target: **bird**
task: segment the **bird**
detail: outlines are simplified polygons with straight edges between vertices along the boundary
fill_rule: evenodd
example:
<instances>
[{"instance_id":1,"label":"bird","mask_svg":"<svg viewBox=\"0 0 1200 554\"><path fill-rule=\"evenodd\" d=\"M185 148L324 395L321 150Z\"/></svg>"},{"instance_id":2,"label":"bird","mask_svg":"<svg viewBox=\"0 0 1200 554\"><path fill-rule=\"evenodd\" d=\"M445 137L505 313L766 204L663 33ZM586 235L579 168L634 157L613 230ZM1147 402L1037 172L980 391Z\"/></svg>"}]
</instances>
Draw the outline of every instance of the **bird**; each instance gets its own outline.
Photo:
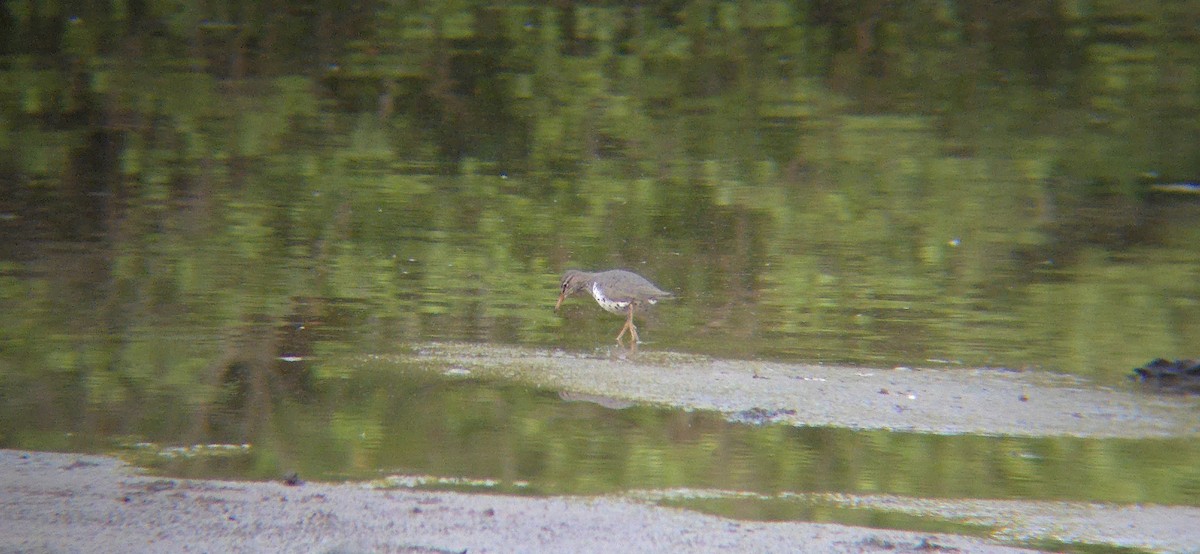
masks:
<instances>
[{"instance_id":1,"label":"bird","mask_svg":"<svg viewBox=\"0 0 1200 554\"><path fill-rule=\"evenodd\" d=\"M673 297L673 293L662 290L645 278L633 272L617 269L598 272L588 272L572 269L565 272L561 277L560 294L555 307L556 312L567 297L586 291L592 295L602 309L614 314L627 316L626 321L616 339L619 344L623 344L622 339L627 331L631 338L630 348L636 348L639 338L633 319L635 310L645 305L655 304L660 299Z\"/></svg>"}]
</instances>

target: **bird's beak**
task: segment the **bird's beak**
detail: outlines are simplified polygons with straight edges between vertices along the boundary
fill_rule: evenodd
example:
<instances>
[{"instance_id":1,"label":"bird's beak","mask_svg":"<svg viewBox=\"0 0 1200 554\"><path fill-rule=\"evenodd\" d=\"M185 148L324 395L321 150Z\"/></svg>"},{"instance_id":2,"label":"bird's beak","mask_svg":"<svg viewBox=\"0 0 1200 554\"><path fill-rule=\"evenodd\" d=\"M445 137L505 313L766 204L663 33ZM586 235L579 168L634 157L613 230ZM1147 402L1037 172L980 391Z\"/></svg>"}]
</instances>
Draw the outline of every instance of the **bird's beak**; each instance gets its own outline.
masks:
<instances>
[{"instance_id":1,"label":"bird's beak","mask_svg":"<svg viewBox=\"0 0 1200 554\"><path fill-rule=\"evenodd\" d=\"M564 292L562 293L561 293L558 299L555 307L555 311L557 311L566 297L566 293Z\"/></svg>"}]
</instances>

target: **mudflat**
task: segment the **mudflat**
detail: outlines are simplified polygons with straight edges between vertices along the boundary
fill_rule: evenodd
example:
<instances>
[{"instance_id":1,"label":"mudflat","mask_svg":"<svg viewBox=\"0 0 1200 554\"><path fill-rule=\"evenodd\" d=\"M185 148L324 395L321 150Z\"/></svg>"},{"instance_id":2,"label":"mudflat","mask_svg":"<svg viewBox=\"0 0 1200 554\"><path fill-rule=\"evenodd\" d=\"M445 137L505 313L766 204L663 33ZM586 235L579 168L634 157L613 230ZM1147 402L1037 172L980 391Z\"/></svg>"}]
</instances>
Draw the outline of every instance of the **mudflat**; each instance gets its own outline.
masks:
<instances>
[{"instance_id":1,"label":"mudflat","mask_svg":"<svg viewBox=\"0 0 1200 554\"><path fill-rule=\"evenodd\" d=\"M986 499L926 499L876 495L808 495L823 503L974 525L992 530L982 537L872 529L826 523L740 521L660 505L678 498L717 498L746 494L739 491L633 491L605 496L533 497L384 488L372 483L302 483L187 480L150 476L112 457L0 450L0 552L865 552L1022 552L1021 545L1075 543L1163 552L1196 552L1200 541L1200 508ZM855 368L721 360L644 350L637 354L583 354L485 345L430 344L394 360L410 370L501 379L557 390L571 399L613 404L642 403L722 412L735 421L942 433L974 433L1020 436L1072 436L1106 438L1192 437L1200 435L1200 414L1195 397L1160 396L1093 386L1071 377L990 369ZM353 363L390 365L389 356L366 356Z\"/></svg>"},{"instance_id":2,"label":"mudflat","mask_svg":"<svg viewBox=\"0 0 1200 554\"><path fill-rule=\"evenodd\" d=\"M523 382L539 387L619 401L722 412L735 421L952 434L981 434L1031 437L1066 436L1097 438L1138 438L1200 436L1200 400L1193 396L1147 394L1132 385L1126 389L1101 388L1073 376L996 368L870 368L716 359L693 355L649 351L592 355L489 345L431 344L416 349L415 359L426 361L427 370Z\"/></svg>"},{"instance_id":3,"label":"mudflat","mask_svg":"<svg viewBox=\"0 0 1200 554\"><path fill-rule=\"evenodd\" d=\"M168 479L144 475L111 457L4 450L0 452L0 552L380 552L384 553L465 552L930 552L1028 552L981 539L961 536L857 528L833 524L744 522L656 506L647 501L620 497L561 497L541 498L403 490L379 490L359 484L304 484L292 487L282 483Z\"/></svg>"}]
</instances>

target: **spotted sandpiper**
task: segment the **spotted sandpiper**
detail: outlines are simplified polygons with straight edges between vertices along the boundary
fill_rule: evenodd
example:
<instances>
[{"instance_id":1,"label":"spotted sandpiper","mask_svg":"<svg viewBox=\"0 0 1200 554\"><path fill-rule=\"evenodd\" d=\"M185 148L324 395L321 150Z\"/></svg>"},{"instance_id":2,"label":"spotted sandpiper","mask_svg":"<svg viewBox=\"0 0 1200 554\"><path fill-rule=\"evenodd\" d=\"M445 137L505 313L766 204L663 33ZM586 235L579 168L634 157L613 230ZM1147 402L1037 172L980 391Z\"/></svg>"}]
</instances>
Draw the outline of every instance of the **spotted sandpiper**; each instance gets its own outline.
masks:
<instances>
[{"instance_id":1,"label":"spotted sandpiper","mask_svg":"<svg viewBox=\"0 0 1200 554\"><path fill-rule=\"evenodd\" d=\"M627 316L626 322L617 337L618 345L628 330L631 337L631 347L635 348L639 340L633 317L635 309L648 304L655 304L659 299L671 297L672 293L661 290L647 279L630 271L620 270L611 270L593 273L576 270L568 270L562 275L560 293L555 309L556 311L568 296L587 290L603 309L611 313Z\"/></svg>"}]
</instances>

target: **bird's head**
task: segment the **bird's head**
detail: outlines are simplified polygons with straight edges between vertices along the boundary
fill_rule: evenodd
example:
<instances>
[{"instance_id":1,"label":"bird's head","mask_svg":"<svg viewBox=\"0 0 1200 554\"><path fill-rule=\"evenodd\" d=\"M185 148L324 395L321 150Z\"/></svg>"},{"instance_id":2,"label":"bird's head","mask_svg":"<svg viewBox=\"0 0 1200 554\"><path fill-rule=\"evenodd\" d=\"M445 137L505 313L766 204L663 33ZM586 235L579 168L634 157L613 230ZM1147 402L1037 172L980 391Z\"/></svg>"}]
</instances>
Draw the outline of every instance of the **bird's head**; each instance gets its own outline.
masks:
<instances>
[{"instance_id":1,"label":"bird's head","mask_svg":"<svg viewBox=\"0 0 1200 554\"><path fill-rule=\"evenodd\" d=\"M560 294L554 310L558 310L562 303L567 297L577 293L586 289L589 284L591 275L578 270L566 270L561 279Z\"/></svg>"}]
</instances>

